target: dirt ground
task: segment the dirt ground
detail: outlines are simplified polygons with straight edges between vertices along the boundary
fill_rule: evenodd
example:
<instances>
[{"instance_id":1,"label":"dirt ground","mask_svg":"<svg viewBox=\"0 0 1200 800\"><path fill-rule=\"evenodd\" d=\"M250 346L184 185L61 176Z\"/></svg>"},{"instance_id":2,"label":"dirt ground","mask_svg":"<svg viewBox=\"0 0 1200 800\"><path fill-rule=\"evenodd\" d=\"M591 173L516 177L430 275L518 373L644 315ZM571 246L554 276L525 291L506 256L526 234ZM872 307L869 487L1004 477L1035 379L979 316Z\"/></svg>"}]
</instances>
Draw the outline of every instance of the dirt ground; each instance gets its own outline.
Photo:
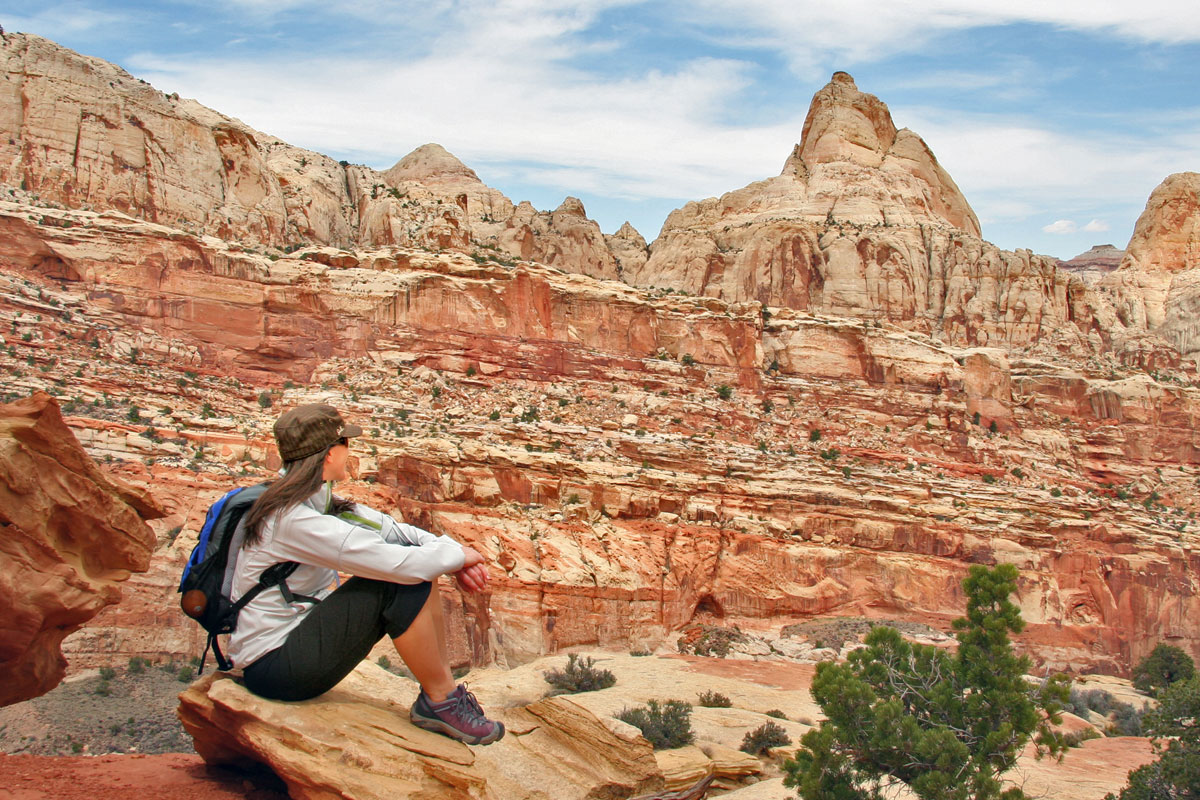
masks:
<instances>
[{"instance_id":1,"label":"dirt ground","mask_svg":"<svg viewBox=\"0 0 1200 800\"><path fill-rule=\"evenodd\" d=\"M287 794L281 781L270 773L243 773L230 770L207 768L197 754L174 753L158 755L107 755L94 757L72 756L0 755L0 800L13 800L138 800L286 800Z\"/></svg>"}]
</instances>

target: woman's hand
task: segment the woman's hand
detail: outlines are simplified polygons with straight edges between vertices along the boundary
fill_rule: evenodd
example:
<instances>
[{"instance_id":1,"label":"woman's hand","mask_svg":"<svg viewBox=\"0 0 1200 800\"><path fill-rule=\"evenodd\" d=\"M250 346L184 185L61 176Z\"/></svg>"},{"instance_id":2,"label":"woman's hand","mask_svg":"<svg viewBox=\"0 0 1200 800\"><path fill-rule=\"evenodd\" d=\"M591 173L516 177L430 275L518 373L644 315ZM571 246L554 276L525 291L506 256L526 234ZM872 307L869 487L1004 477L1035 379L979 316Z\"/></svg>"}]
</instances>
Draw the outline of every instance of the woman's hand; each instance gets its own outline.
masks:
<instances>
[{"instance_id":1,"label":"woman's hand","mask_svg":"<svg viewBox=\"0 0 1200 800\"><path fill-rule=\"evenodd\" d=\"M464 557L464 567L454 574L460 589L471 594L483 591L487 586L489 579L483 556L473 548L463 545Z\"/></svg>"}]
</instances>

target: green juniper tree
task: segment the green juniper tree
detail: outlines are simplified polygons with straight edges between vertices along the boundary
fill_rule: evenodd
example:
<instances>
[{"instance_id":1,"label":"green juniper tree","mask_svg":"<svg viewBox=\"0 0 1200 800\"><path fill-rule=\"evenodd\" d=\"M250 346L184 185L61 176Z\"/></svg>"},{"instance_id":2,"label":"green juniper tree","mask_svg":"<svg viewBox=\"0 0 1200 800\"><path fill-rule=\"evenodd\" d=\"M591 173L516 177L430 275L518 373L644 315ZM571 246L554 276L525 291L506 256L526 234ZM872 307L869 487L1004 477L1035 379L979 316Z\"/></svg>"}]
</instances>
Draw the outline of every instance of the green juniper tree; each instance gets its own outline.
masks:
<instances>
[{"instance_id":1,"label":"green juniper tree","mask_svg":"<svg viewBox=\"0 0 1200 800\"><path fill-rule=\"evenodd\" d=\"M1016 587L1018 572L1011 564L990 569L973 565L963 584L967 597L967 616L954 621L959 645L956 653L905 641L894 628L876 626L866 638L867 647L852 652L845 664L822 663L818 667L811 691L828 719L803 737L801 750L785 764L785 785L797 788L803 800L877 800L891 794L898 783L907 784L921 800L1022 800L1025 796L1019 788L1004 788L1000 776L1013 767L1024 745L1033 738L1040 753L1061 754L1065 743L1051 728L1069 695L1065 676L1054 676L1038 688L1025 681L1030 659L1014 654L1009 636L1025 627L1018 608L1008 599Z\"/></svg>"},{"instance_id":2,"label":"green juniper tree","mask_svg":"<svg viewBox=\"0 0 1200 800\"><path fill-rule=\"evenodd\" d=\"M1157 697L1164 690L1175 682L1192 678L1195 674L1194 660L1179 647L1158 643L1149 655L1134 668L1133 677L1134 686L1141 691Z\"/></svg>"},{"instance_id":3,"label":"green juniper tree","mask_svg":"<svg viewBox=\"0 0 1200 800\"><path fill-rule=\"evenodd\" d=\"M1159 694L1160 706L1146 714L1143 723L1148 734L1153 738L1155 750L1160 756L1158 760L1143 766L1129 773L1128 784L1119 795L1109 794L1105 800L1200 800L1200 724L1200 676L1194 675L1190 678L1172 683Z\"/></svg>"}]
</instances>

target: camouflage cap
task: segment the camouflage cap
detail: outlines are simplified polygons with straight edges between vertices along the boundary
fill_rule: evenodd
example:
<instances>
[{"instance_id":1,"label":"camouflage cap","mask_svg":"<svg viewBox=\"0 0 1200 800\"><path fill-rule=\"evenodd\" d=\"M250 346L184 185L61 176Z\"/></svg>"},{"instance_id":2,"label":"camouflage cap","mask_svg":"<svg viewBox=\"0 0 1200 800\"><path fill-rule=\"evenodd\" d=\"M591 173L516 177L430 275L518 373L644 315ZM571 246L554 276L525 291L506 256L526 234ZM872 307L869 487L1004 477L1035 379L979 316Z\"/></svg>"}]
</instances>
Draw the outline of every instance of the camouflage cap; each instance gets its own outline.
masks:
<instances>
[{"instance_id":1,"label":"camouflage cap","mask_svg":"<svg viewBox=\"0 0 1200 800\"><path fill-rule=\"evenodd\" d=\"M274 433L282 460L288 462L311 456L337 443L339 439L360 436L363 431L359 426L345 423L338 411L334 407L324 404L308 404L290 410L281 415L274 425Z\"/></svg>"}]
</instances>

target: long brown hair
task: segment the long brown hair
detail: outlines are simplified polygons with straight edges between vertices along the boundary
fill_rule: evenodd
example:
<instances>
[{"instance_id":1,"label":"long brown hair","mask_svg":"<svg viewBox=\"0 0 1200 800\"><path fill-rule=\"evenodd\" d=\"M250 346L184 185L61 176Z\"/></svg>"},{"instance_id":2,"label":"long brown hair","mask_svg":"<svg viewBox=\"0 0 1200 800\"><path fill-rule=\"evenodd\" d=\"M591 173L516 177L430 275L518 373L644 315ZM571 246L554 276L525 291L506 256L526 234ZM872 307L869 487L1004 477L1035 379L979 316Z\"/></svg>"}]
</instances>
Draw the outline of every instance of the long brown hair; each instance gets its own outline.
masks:
<instances>
[{"instance_id":1,"label":"long brown hair","mask_svg":"<svg viewBox=\"0 0 1200 800\"><path fill-rule=\"evenodd\" d=\"M321 488L325 457L334 444L310 456L284 463L284 476L271 484L255 502L245 516L245 536L242 547L258 544L262 538L262 529L265 522L277 512L295 506L307 500ZM354 503L332 495L332 505L323 512L337 515L352 508Z\"/></svg>"}]
</instances>

